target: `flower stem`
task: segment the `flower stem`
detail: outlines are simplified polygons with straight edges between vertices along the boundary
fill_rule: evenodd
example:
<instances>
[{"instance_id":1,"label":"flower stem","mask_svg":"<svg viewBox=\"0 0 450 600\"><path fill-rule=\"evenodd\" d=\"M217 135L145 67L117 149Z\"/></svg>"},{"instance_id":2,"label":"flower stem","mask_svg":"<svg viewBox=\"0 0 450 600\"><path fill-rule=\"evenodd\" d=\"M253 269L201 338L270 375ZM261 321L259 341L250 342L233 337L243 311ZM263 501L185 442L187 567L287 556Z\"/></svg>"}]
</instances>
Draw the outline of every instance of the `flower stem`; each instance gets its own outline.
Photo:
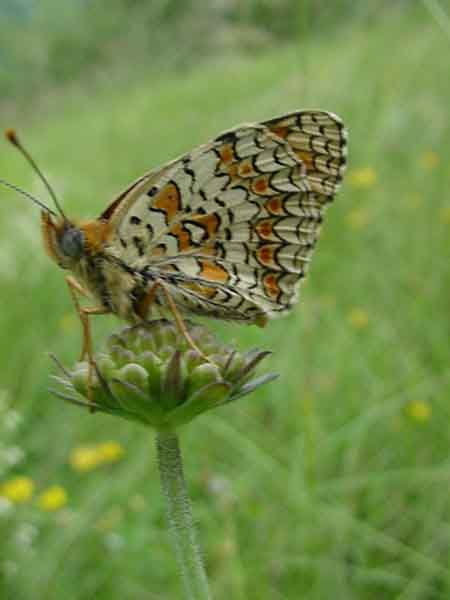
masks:
<instances>
[{"instance_id":1,"label":"flower stem","mask_svg":"<svg viewBox=\"0 0 450 600\"><path fill-rule=\"evenodd\" d=\"M187 492L183 471L182 460L177 433L171 431L158 431L156 439L158 462L163 493L165 497L168 519L174 547L182 577L186 595L189 600L207 600L211 598L209 591L208 582L197 542L190 502Z\"/></svg>"}]
</instances>

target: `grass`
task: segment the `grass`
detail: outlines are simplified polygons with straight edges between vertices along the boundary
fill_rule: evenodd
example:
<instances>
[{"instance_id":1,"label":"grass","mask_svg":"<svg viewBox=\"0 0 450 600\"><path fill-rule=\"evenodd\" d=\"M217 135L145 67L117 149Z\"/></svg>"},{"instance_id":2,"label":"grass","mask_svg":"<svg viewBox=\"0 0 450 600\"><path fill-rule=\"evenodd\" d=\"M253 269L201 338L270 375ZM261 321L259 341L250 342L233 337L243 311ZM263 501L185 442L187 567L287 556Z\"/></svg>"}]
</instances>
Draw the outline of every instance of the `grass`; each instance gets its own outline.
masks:
<instances>
[{"instance_id":1,"label":"grass","mask_svg":"<svg viewBox=\"0 0 450 600\"><path fill-rule=\"evenodd\" d=\"M309 280L302 289L300 304L288 318L273 322L264 330L211 323L224 339L234 338L242 348L255 344L274 350L270 368L281 373L280 380L251 398L198 420L181 434L187 476L215 597L242 600L395 598L401 600L446 598L450 595L448 473L450 372L448 361L449 320L450 130L448 118L449 78L445 60L450 40L425 10L422 14L396 13L369 26L351 27L331 37L318 36L304 44L273 48L259 56L210 61L185 74L161 73L122 87L117 82L82 86L53 98L23 128L23 137L63 198L68 214L96 217L117 190L149 168L171 158L238 122L262 119L300 107L322 107L342 115L350 131L350 166L346 184L328 215ZM41 247L37 211L4 190L0 207L1 363L0 480L23 474L35 482L37 493L56 483L65 487L69 500L66 509L44 513L34 501L0 510L0 594L4 599L179 598L181 591L167 535L150 431L105 417L91 417L48 396L49 350L71 365L79 353L80 332L61 273L48 261ZM75 447L114 439L126 450L122 460L84 473L72 469L68 458ZM0 158L1 176L43 195L21 158L4 146ZM119 324L114 318L99 318L95 324L97 344Z\"/></svg>"}]
</instances>

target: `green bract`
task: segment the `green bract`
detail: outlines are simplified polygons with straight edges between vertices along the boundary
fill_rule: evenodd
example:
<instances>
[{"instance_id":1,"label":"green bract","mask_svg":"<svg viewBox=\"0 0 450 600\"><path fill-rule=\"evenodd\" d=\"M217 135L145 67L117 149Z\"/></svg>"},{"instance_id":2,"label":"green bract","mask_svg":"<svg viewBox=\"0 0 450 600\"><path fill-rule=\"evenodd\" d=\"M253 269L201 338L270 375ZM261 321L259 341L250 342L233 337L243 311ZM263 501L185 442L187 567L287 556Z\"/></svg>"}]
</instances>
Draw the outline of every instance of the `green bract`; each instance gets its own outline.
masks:
<instances>
[{"instance_id":1,"label":"green bract","mask_svg":"<svg viewBox=\"0 0 450 600\"><path fill-rule=\"evenodd\" d=\"M127 328L108 338L106 351L95 356L96 367L92 372L92 403L88 403L88 362L79 362L69 371L60 366L65 376L55 378L64 390L53 390L57 395L83 407L112 414L147 424L159 429L173 429L190 421L199 414L242 397L275 378L276 374L267 374L257 377L253 377L256 366L270 353L255 349L243 354L221 343L203 326L185 323L190 335L197 346L208 358L210 363L188 345L186 338L179 331L175 323L165 320L157 320Z\"/></svg>"}]
</instances>

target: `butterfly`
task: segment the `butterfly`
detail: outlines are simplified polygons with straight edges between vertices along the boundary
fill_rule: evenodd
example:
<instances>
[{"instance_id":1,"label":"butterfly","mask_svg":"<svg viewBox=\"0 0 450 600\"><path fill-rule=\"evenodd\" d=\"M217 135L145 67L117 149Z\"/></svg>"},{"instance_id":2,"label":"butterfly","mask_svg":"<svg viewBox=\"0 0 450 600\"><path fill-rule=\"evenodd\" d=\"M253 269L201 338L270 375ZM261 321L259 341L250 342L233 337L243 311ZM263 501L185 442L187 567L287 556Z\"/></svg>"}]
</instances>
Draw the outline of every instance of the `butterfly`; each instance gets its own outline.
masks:
<instances>
[{"instance_id":1,"label":"butterfly","mask_svg":"<svg viewBox=\"0 0 450 600\"><path fill-rule=\"evenodd\" d=\"M47 181L12 130L6 135L25 155L43 180L53 197L57 213L39 201L44 244L49 257L70 274L66 279L84 329L82 355L93 361L89 315L112 313L131 323L147 320L155 306L170 311L191 344L182 316L191 314L263 326L269 318L287 313L297 301L299 283L307 272L326 208L338 190L346 167L347 133L342 121L333 113L317 110L301 110L259 123L242 125L223 133L208 143L140 177L119 194L96 220L78 221L66 216ZM81 307L79 295L94 297L95 307Z\"/></svg>"}]
</instances>

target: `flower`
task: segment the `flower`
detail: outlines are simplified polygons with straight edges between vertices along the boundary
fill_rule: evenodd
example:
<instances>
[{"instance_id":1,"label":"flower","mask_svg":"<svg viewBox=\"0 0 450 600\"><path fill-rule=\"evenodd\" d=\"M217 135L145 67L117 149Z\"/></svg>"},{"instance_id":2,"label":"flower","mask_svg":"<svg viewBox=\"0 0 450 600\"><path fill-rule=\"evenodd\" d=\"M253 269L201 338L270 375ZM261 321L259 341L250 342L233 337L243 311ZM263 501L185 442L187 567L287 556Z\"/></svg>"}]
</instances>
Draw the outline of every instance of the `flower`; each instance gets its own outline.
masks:
<instances>
[{"instance_id":1,"label":"flower","mask_svg":"<svg viewBox=\"0 0 450 600\"><path fill-rule=\"evenodd\" d=\"M0 495L4 497L13 503L20 504L26 503L31 500L34 490L34 483L31 478L24 476L17 476L4 483L0 488Z\"/></svg>"},{"instance_id":2,"label":"flower","mask_svg":"<svg viewBox=\"0 0 450 600\"><path fill-rule=\"evenodd\" d=\"M348 317L351 326L356 329L363 329L367 327L369 323L369 317L366 311L363 308L357 307L351 310Z\"/></svg>"},{"instance_id":3,"label":"flower","mask_svg":"<svg viewBox=\"0 0 450 600\"><path fill-rule=\"evenodd\" d=\"M74 449L70 454L69 458L69 462L73 469L80 472L90 471L96 468L98 464L97 456L95 448L90 446L82 446Z\"/></svg>"},{"instance_id":4,"label":"flower","mask_svg":"<svg viewBox=\"0 0 450 600\"><path fill-rule=\"evenodd\" d=\"M428 421L431 416L432 410L430 404L427 402L419 400L415 400L409 402L406 407L406 414L414 421L420 422L424 422Z\"/></svg>"},{"instance_id":5,"label":"flower","mask_svg":"<svg viewBox=\"0 0 450 600\"><path fill-rule=\"evenodd\" d=\"M375 171L372 167L363 167L358 169L354 169L348 176L349 184L353 187L359 189L368 189L372 187L376 184L377 179L377 175Z\"/></svg>"},{"instance_id":6,"label":"flower","mask_svg":"<svg viewBox=\"0 0 450 600\"><path fill-rule=\"evenodd\" d=\"M81 472L86 472L94 469L102 465L117 462L124 456L124 448L117 442L109 441L100 444L85 446L81 446L74 449L71 453L69 458L69 462L74 470Z\"/></svg>"},{"instance_id":7,"label":"flower","mask_svg":"<svg viewBox=\"0 0 450 600\"><path fill-rule=\"evenodd\" d=\"M97 454L98 460L103 463L113 463L118 461L122 458L124 454L124 449L118 442L110 441L98 445L96 450Z\"/></svg>"},{"instance_id":8,"label":"flower","mask_svg":"<svg viewBox=\"0 0 450 600\"><path fill-rule=\"evenodd\" d=\"M53 485L48 488L43 492L39 496L37 500L38 507L43 510L49 512L58 510L66 505L68 501L68 497L66 491L62 486L58 485Z\"/></svg>"},{"instance_id":9,"label":"flower","mask_svg":"<svg viewBox=\"0 0 450 600\"><path fill-rule=\"evenodd\" d=\"M233 401L251 392L261 385L275 378L274 373L252 378L254 369L269 353L256 349L243 354L219 343L204 326L185 323L190 336L203 355L192 348L175 323L161 319L126 328L118 334L112 334L107 343L107 351L95 357L96 368L91 374L92 403L89 399L89 365L85 362L77 363L71 371L62 368L64 376L55 378L65 391L54 390L56 394L71 402L89 409L104 412L149 425L159 430L174 429L206 411ZM88 451L72 457L72 465L79 470L87 470L98 461L98 449L92 454ZM117 456L117 448L110 446L102 450L111 456Z\"/></svg>"}]
</instances>

